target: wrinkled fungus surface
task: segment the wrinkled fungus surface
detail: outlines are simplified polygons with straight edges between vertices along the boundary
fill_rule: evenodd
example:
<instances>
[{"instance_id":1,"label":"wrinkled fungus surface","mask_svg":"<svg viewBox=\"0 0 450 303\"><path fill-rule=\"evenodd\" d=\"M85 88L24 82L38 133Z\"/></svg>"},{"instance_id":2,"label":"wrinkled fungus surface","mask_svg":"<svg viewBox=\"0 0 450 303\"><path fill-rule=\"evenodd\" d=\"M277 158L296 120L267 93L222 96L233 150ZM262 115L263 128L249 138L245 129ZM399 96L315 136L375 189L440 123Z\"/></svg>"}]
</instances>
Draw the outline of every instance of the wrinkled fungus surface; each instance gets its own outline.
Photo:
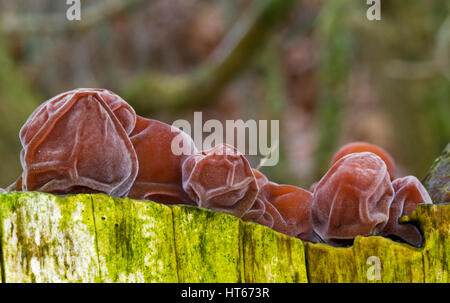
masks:
<instances>
[{"instance_id":1,"label":"wrinkled fungus surface","mask_svg":"<svg viewBox=\"0 0 450 303\"><path fill-rule=\"evenodd\" d=\"M256 222L269 227L272 227L274 222L272 216L266 212L266 205L265 201L260 198L260 194L262 189L269 181L267 177L259 171L255 169L252 169L254 176L255 176L259 191L256 199L252 206L242 217L243 220L246 221Z\"/></svg>"},{"instance_id":2,"label":"wrinkled fungus surface","mask_svg":"<svg viewBox=\"0 0 450 303\"><path fill-rule=\"evenodd\" d=\"M304 240L309 240L312 232L311 217L311 208L313 197L310 192L294 186L286 185L279 185L270 181L261 191L260 197L267 206L266 211L273 219L273 223L272 228L277 231L288 235L300 238Z\"/></svg>"},{"instance_id":3,"label":"wrinkled fungus surface","mask_svg":"<svg viewBox=\"0 0 450 303\"><path fill-rule=\"evenodd\" d=\"M256 200L251 209L243 216L243 220L254 222L264 225L284 234L300 238L303 240L309 240L312 234L311 215L311 207L313 196L310 192L294 186L288 185L280 185L269 181L260 171L254 170L253 171L260 189Z\"/></svg>"},{"instance_id":4,"label":"wrinkled fungus surface","mask_svg":"<svg viewBox=\"0 0 450 303\"><path fill-rule=\"evenodd\" d=\"M347 144L340 148L335 154L331 162L331 166L335 164L338 160L349 154L353 153L370 152L375 154L381 158L385 163L390 176L393 181L397 176L395 163L391 155L387 151L380 147L369 143L363 142L353 142L348 144Z\"/></svg>"},{"instance_id":5,"label":"wrinkled fungus surface","mask_svg":"<svg viewBox=\"0 0 450 303\"><path fill-rule=\"evenodd\" d=\"M103 99L120 122L124 128L128 135L134 130L136 123L137 116L134 109L125 101L120 97L110 91L102 89L95 89L98 93Z\"/></svg>"},{"instance_id":6,"label":"wrinkled fungus surface","mask_svg":"<svg viewBox=\"0 0 450 303\"><path fill-rule=\"evenodd\" d=\"M318 182L316 182L312 184L309 189L310 191L310 192L314 193L315 190L318 184Z\"/></svg>"},{"instance_id":7,"label":"wrinkled fungus surface","mask_svg":"<svg viewBox=\"0 0 450 303\"><path fill-rule=\"evenodd\" d=\"M353 153L345 156L336 162L318 184L314 192L312 207L312 219L314 232L324 241L330 243L339 243L343 240L352 239L358 235L375 235L379 234L388 221L390 207L394 196L394 192L385 162L379 156L365 151L364 153Z\"/></svg>"},{"instance_id":8,"label":"wrinkled fungus surface","mask_svg":"<svg viewBox=\"0 0 450 303\"><path fill-rule=\"evenodd\" d=\"M258 170L256 169L252 169L254 175L256 179L257 184L260 190L265 184L269 183L269 179L262 173Z\"/></svg>"},{"instance_id":9,"label":"wrinkled fungus surface","mask_svg":"<svg viewBox=\"0 0 450 303\"><path fill-rule=\"evenodd\" d=\"M195 204L184 191L182 187L182 173L181 168L182 164L189 155L195 153L196 149L192 140L187 134L171 126L161 122L144 118L138 116L136 127L131 134L131 140L139 159L139 172L135 182L131 189L129 196L134 199L141 199L150 200L166 204L179 204L183 203L190 204ZM187 153L178 155L172 151L172 141L176 136L180 136L180 148L186 148Z\"/></svg>"},{"instance_id":10,"label":"wrinkled fungus surface","mask_svg":"<svg viewBox=\"0 0 450 303\"><path fill-rule=\"evenodd\" d=\"M422 236L417 227L411 224L399 224L398 219L403 216L405 216L416 210L418 204L431 204L432 201L427 191L418 179L413 176L406 176L408 177L398 178L392 182L395 193L394 199L391 205L390 210L389 219L383 231L383 235L390 236L396 236L413 245L418 246L422 243Z\"/></svg>"},{"instance_id":11,"label":"wrinkled fungus surface","mask_svg":"<svg viewBox=\"0 0 450 303\"><path fill-rule=\"evenodd\" d=\"M238 217L242 217L252 206L258 193L258 186L253 172L248 161L238 150L231 146L227 145L220 145L208 151L197 153L187 158L183 165L183 188L189 196L198 206L231 214Z\"/></svg>"},{"instance_id":12,"label":"wrinkled fungus surface","mask_svg":"<svg viewBox=\"0 0 450 303\"><path fill-rule=\"evenodd\" d=\"M104 96L109 93L88 89L80 89L59 95L43 103L30 117L21 130L20 137L23 147L21 154L21 161L24 170L22 176L22 190L47 192L60 194L90 192L102 192L110 195L121 196L127 195L136 177L138 170L138 163L136 154L126 131L105 100Z\"/></svg>"},{"instance_id":13,"label":"wrinkled fungus surface","mask_svg":"<svg viewBox=\"0 0 450 303\"><path fill-rule=\"evenodd\" d=\"M291 185L282 185L272 182L260 171L251 168L247 159L235 147L223 144L206 151L197 151L192 139L185 133L167 124L138 116L132 107L119 96L108 90L84 88L65 92L43 103L33 112L20 131L20 138L23 148L20 155L23 171L19 178L5 191L39 191L57 194L67 194L100 192L113 196L128 197L139 200L149 200L165 204L188 204L230 214L248 221L262 224L284 234L308 241L323 241L327 243L341 245L346 244L358 235L379 235L395 237L417 246L422 242L422 236L416 226L409 223L403 224L398 223L400 217L412 213L420 203L431 203L431 198L417 178L411 176L397 179L395 164L391 156L382 148L365 142L355 142L344 146L334 155L330 169L320 181L313 184L310 191Z\"/></svg>"}]
</instances>

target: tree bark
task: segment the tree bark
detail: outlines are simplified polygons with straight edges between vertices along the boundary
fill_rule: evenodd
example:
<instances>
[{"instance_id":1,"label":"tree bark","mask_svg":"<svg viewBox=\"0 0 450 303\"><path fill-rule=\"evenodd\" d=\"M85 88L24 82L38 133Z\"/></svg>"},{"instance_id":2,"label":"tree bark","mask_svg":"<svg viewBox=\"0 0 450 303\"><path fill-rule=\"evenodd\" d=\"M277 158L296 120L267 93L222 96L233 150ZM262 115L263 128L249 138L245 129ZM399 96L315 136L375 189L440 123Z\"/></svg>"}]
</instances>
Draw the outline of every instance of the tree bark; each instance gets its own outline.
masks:
<instances>
[{"instance_id":1,"label":"tree bark","mask_svg":"<svg viewBox=\"0 0 450 303\"><path fill-rule=\"evenodd\" d=\"M292 282L372 282L367 274L373 265L368 260L372 255L380 259L380 280L375 282L449 282L450 246L450 205L420 205L415 213L401 220L408 222L416 222L424 233L426 241L421 249L380 237L357 237L352 247L338 248L323 244L304 243L300 240L280 234L266 227L252 223L248 223L229 215L189 206L167 206L155 203L115 198L99 194L93 195L56 196L42 193L25 192L0 194L0 226L1 278L3 282Z\"/></svg>"},{"instance_id":2,"label":"tree bark","mask_svg":"<svg viewBox=\"0 0 450 303\"><path fill-rule=\"evenodd\" d=\"M423 183L429 192L432 199L435 203L450 203L450 142L446 147L441 156L436 159L431 168Z\"/></svg>"}]
</instances>

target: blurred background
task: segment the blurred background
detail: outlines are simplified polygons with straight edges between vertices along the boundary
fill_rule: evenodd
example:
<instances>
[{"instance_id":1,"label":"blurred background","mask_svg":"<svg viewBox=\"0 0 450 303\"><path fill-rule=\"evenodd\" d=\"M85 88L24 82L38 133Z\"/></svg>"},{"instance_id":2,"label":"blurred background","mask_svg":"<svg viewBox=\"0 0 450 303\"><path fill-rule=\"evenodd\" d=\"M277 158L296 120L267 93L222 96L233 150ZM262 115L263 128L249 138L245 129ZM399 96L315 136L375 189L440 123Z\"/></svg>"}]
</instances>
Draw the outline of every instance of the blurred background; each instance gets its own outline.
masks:
<instances>
[{"instance_id":1,"label":"blurred background","mask_svg":"<svg viewBox=\"0 0 450 303\"><path fill-rule=\"evenodd\" d=\"M14 181L21 173L19 130L33 110L42 102L61 92L79 87L96 87L107 88L117 93L134 106L138 114L170 123L178 119L193 120L193 111L203 111L203 119L280 120L280 163L276 166L261 169L274 181L308 187L326 172L333 153L343 144L351 141L362 140L377 144L388 150L395 158L402 174L414 174L421 179L450 138L450 24L448 0L381 1L381 21L369 21L366 17L367 3L360 0L323 1L311 0L112 0L82 1L81 21L66 20L67 1L41 0L0 0L0 187L5 187ZM251 157L252 166L256 168L261 158Z\"/></svg>"}]
</instances>

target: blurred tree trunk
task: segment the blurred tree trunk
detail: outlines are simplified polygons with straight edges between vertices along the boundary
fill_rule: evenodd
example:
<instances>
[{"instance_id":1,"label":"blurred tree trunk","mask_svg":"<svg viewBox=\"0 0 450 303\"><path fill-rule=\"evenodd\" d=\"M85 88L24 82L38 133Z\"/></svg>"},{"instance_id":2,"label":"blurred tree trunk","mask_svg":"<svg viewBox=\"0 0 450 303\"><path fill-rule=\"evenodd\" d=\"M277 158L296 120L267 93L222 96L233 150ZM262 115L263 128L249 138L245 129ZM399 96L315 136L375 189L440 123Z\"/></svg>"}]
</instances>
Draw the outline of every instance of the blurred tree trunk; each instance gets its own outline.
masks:
<instances>
[{"instance_id":1,"label":"blurred tree trunk","mask_svg":"<svg viewBox=\"0 0 450 303\"><path fill-rule=\"evenodd\" d=\"M279 162L274 166L265 166L260 169L263 173L270 177L272 181L282 184L298 184L298 181L295 177L286 155L287 151L286 141L290 138L286 138L283 131L285 122L284 115L287 109L287 97L285 93L286 84L283 76L281 59L277 47L277 42L276 37L272 37L265 45L264 49L258 57L258 64L261 70L263 77L264 96L262 100L255 105L264 107L267 111L265 119L270 120L276 120L280 121L280 137L278 142ZM270 128L267 134L271 134Z\"/></svg>"},{"instance_id":2,"label":"blurred tree trunk","mask_svg":"<svg viewBox=\"0 0 450 303\"><path fill-rule=\"evenodd\" d=\"M4 39L0 30L0 160L1 162L0 187L5 187L14 181L21 172L21 168L19 155L21 148L19 137L19 130L27 118L38 105L37 99L34 93L23 78L18 69L12 61L7 51Z\"/></svg>"},{"instance_id":3,"label":"blurred tree trunk","mask_svg":"<svg viewBox=\"0 0 450 303\"><path fill-rule=\"evenodd\" d=\"M348 21L348 15L351 14L355 5L353 1L329 1L323 2L316 30L316 34L320 44L320 60L318 69L319 77L319 86L320 88L316 120L318 131L318 142L316 154L316 171L315 175L318 179L327 171L332 155L336 151L342 131L342 118L348 95L348 86L350 71L354 58L354 31L351 27Z\"/></svg>"},{"instance_id":4,"label":"blurred tree trunk","mask_svg":"<svg viewBox=\"0 0 450 303\"><path fill-rule=\"evenodd\" d=\"M360 22L363 30L360 35L362 59L372 72L374 85L378 87L379 97L382 105L391 116L395 141L393 145L396 158L405 160L403 165L407 168L407 172L423 178L433 161L450 140L450 84L448 76L449 66L449 22L443 25L449 13L447 0L433 0L429 1L411 0L407 4L393 1L388 3L383 3L381 21L367 22ZM439 39L448 39L440 42Z\"/></svg>"},{"instance_id":5,"label":"blurred tree trunk","mask_svg":"<svg viewBox=\"0 0 450 303\"><path fill-rule=\"evenodd\" d=\"M392 153L396 159L402 159L401 166L406 168L406 173L424 177L428 168L450 139L450 86L448 73L449 67L449 22L443 22L448 16L448 1L442 0L423 1L413 0L407 3L391 1L382 3L380 21L369 21L366 17L366 12L369 7L365 2L345 1L324 1L316 32L321 43L321 60L319 69L321 90L317 117L319 132L319 140L316 156L318 178L328 169L329 161L339 142L342 129L342 118L353 113L344 113L349 92L348 81L355 63L369 73L370 85L377 94L374 98L378 100L378 106L391 117L389 128L393 134Z\"/></svg>"}]
</instances>

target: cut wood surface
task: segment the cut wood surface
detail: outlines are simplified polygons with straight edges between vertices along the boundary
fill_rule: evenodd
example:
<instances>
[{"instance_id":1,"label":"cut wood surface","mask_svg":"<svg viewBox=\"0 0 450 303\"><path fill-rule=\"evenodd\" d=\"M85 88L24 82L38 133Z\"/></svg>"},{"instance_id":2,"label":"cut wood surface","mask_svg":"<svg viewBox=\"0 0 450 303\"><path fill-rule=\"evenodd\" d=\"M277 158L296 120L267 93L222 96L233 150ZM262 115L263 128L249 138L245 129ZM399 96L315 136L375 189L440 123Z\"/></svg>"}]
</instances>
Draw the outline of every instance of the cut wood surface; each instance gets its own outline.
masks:
<instances>
[{"instance_id":1,"label":"cut wood surface","mask_svg":"<svg viewBox=\"0 0 450 303\"><path fill-rule=\"evenodd\" d=\"M402 222L416 222L426 236L423 248L417 248L380 237L357 237L350 248L338 248L323 244L305 243L298 239L285 236L263 226L246 222L229 215L189 206L167 206L151 202L109 197L101 194L90 195L56 196L48 194L27 192L0 194L0 255L1 281L10 282L449 282L450 242L450 204L419 205L417 211L407 217L402 218Z\"/></svg>"}]
</instances>

